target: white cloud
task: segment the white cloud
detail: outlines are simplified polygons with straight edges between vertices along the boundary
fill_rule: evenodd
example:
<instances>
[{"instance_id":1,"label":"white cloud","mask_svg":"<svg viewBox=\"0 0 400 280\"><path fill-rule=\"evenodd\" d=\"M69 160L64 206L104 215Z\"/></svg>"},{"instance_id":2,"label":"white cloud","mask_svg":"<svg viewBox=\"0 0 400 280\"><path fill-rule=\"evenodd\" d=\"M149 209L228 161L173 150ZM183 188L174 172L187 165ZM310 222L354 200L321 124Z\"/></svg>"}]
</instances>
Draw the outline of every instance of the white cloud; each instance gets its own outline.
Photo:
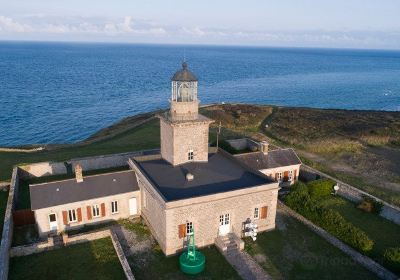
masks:
<instances>
[{"instance_id":1,"label":"white cloud","mask_svg":"<svg viewBox=\"0 0 400 280\"><path fill-rule=\"evenodd\" d=\"M395 48L400 49L400 32L359 31L311 30L282 31L270 30L243 30L215 28L185 25L186 26L164 26L158 23L136 19L131 16L116 18L94 17L59 17L37 14L12 18L0 15L0 39L17 39L54 40L76 40L142 42L171 43L197 43L220 44L263 45L269 46L336 47L371 48Z\"/></svg>"}]
</instances>

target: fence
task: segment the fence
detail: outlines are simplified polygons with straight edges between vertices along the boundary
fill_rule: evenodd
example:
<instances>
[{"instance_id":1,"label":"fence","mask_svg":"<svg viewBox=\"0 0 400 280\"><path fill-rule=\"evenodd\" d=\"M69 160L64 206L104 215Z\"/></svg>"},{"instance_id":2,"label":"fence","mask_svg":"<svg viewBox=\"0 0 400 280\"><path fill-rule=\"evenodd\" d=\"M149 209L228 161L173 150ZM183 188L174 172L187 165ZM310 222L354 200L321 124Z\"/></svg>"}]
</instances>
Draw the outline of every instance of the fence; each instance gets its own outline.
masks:
<instances>
[{"instance_id":1,"label":"fence","mask_svg":"<svg viewBox=\"0 0 400 280\"><path fill-rule=\"evenodd\" d=\"M22 210L14 210L13 213L13 220L14 226L19 226L30 225L35 224L35 221L34 212L29 209L24 209Z\"/></svg>"}]
</instances>

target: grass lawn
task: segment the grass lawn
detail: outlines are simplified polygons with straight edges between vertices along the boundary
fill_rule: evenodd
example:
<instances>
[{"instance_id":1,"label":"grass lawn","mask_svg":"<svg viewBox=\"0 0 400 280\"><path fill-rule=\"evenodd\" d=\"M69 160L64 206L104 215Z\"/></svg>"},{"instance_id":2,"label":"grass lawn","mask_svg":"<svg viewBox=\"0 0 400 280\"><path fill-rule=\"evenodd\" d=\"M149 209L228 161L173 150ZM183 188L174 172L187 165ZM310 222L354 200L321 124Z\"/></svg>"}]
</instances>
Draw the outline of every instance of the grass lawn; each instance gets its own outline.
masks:
<instances>
[{"instance_id":1,"label":"grass lawn","mask_svg":"<svg viewBox=\"0 0 400 280\"><path fill-rule=\"evenodd\" d=\"M245 248L263 267L274 279L364 279L377 279L377 277L356 263L349 257L320 237L314 233L304 225L293 218L279 211L277 213L277 229L272 231L259 234L256 242L246 238L246 244Z\"/></svg>"},{"instance_id":2,"label":"grass lawn","mask_svg":"<svg viewBox=\"0 0 400 280\"><path fill-rule=\"evenodd\" d=\"M337 210L347 220L364 231L374 242L373 248L369 255L379 263L384 264L383 259L383 255L386 248L393 247L398 247L400 244L400 226L377 215L372 213L368 213L359 209L351 202L340 197L331 197L321 202L328 207ZM400 270L395 272L400 273Z\"/></svg>"},{"instance_id":3,"label":"grass lawn","mask_svg":"<svg viewBox=\"0 0 400 280\"><path fill-rule=\"evenodd\" d=\"M147 254L145 262L143 262L143 258L139 261L137 257L130 257L131 268L136 279L140 280L167 279L175 280L184 279L241 279L236 272L214 246L209 248L199 249L206 256L206 261L205 270L197 276L188 276L181 272L179 268L179 255L176 256L166 257L158 246L156 246Z\"/></svg>"},{"instance_id":4,"label":"grass lawn","mask_svg":"<svg viewBox=\"0 0 400 280\"><path fill-rule=\"evenodd\" d=\"M126 279L121 265L114 249L110 238L104 238L93 241L69 246L64 248L46 252L20 257L11 258L10 263L9 279Z\"/></svg>"},{"instance_id":5,"label":"grass lawn","mask_svg":"<svg viewBox=\"0 0 400 280\"><path fill-rule=\"evenodd\" d=\"M76 145L71 145L57 149L32 153L0 152L0 162L2 163L0 166L0 180L9 180L11 177L12 167L18 164L25 163L30 163L46 161L64 161L72 158L108 154L150 149L159 147L159 142L160 138L159 133L159 120L155 119L144 124L110 138L100 141L88 144Z\"/></svg>"},{"instance_id":6,"label":"grass lawn","mask_svg":"<svg viewBox=\"0 0 400 280\"><path fill-rule=\"evenodd\" d=\"M147 226L138 221L134 222L126 219L117 222L126 229L134 233L136 241L135 242L136 249L128 259L133 273L136 280L172 279L170 280L191 279L241 279L233 268L225 259L221 253L213 246L206 248L201 248L200 251L205 255L206 259L205 270L197 276L189 276L181 272L179 266L179 255L167 257L164 254L157 243L152 238L150 232Z\"/></svg>"}]
</instances>

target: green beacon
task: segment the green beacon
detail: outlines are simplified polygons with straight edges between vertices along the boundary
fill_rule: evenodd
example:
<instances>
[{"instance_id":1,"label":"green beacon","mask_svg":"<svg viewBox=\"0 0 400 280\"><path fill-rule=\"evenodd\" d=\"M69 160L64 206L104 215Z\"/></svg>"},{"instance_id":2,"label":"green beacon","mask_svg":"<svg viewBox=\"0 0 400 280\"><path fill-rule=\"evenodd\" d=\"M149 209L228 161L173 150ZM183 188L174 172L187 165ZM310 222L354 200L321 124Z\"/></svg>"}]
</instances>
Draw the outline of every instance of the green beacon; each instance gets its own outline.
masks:
<instances>
[{"instance_id":1,"label":"green beacon","mask_svg":"<svg viewBox=\"0 0 400 280\"><path fill-rule=\"evenodd\" d=\"M205 264L205 256L200 252L196 250L195 243L194 234L194 230L192 230L192 232L188 234L188 246L187 251L183 252L180 256L179 259L180 267L181 271L187 274L194 275L200 273L204 270Z\"/></svg>"}]
</instances>

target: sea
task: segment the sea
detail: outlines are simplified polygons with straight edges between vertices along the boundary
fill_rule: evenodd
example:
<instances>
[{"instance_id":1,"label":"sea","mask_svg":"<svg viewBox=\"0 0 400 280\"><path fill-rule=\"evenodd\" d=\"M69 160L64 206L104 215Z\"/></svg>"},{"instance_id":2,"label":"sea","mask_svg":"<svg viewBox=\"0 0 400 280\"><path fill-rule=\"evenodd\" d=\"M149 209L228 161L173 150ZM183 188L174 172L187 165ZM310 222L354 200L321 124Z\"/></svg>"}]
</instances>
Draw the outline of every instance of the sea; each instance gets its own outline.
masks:
<instances>
[{"instance_id":1,"label":"sea","mask_svg":"<svg viewBox=\"0 0 400 280\"><path fill-rule=\"evenodd\" d=\"M232 102L325 108L400 111L400 51L332 49L206 46L86 43L9 42L0 42L0 146L12 146L29 144L70 143L79 141L127 116L167 107L171 91L169 79L179 69L184 58L199 80L199 98L203 104L212 103Z\"/></svg>"}]
</instances>

